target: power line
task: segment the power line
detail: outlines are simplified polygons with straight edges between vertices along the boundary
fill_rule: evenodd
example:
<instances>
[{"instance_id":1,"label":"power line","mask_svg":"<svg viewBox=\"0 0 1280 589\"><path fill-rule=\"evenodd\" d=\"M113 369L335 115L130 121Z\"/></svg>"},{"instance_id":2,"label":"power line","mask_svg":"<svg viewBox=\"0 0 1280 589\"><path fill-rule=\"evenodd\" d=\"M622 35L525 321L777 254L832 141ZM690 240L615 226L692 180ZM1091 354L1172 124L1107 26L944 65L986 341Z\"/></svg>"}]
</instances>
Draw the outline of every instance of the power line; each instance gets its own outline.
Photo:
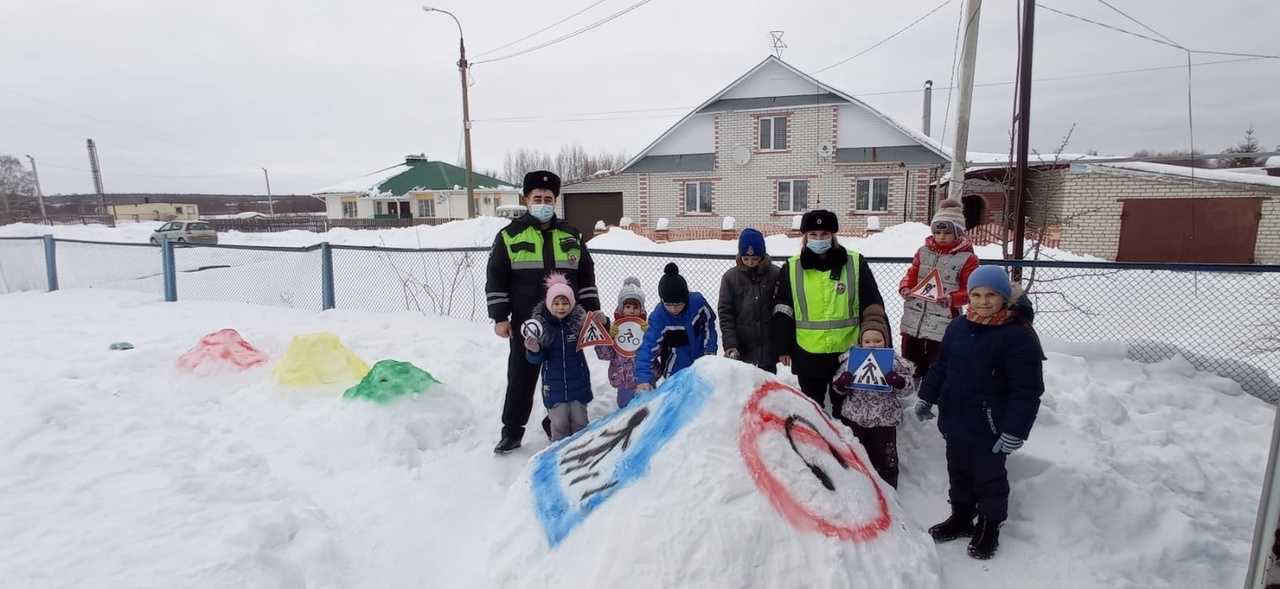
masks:
<instances>
[{"instance_id":1,"label":"power line","mask_svg":"<svg viewBox=\"0 0 1280 589\"><path fill-rule=\"evenodd\" d=\"M525 36L505 44L477 54L476 57L481 57L522 42L572 19L609 0L598 0L580 10L551 24Z\"/></svg>"},{"instance_id":2,"label":"power line","mask_svg":"<svg viewBox=\"0 0 1280 589\"><path fill-rule=\"evenodd\" d=\"M509 54L494 58L472 62L472 65L476 65L501 61L519 56L553 45L594 29L634 10L648 3L653 0L640 0L640 1L595 22L549 41Z\"/></svg>"},{"instance_id":3,"label":"power line","mask_svg":"<svg viewBox=\"0 0 1280 589\"><path fill-rule=\"evenodd\" d=\"M1107 7L1123 16L1127 19L1154 34L1169 42L1181 46L1175 41L1174 41L1169 37L1142 22L1113 5L1105 0L1097 0L1102 4Z\"/></svg>"},{"instance_id":4,"label":"power line","mask_svg":"<svg viewBox=\"0 0 1280 589\"><path fill-rule=\"evenodd\" d=\"M940 10L944 7L952 2L952 0L945 0L920 17L881 40L853 55L828 66L812 72L812 74L818 74L844 64L873 50L886 43L914 26Z\"/></svg>"},{"instance_id":5,"label":"power line","mask_svg":"<svg viewBox=\"0 0 1280 589\"><path fill-rule=\"evenodd\" d=\"M1104 23L1047 6L1037 1L1037 6L1059 15L1152 42L1191 53L1243 57L1252 57L1264 59L1275 59L1280 60L1280 55L1240 52L1191 49L1176 43L1156 38Z\"/></svg>"}]
</instances>

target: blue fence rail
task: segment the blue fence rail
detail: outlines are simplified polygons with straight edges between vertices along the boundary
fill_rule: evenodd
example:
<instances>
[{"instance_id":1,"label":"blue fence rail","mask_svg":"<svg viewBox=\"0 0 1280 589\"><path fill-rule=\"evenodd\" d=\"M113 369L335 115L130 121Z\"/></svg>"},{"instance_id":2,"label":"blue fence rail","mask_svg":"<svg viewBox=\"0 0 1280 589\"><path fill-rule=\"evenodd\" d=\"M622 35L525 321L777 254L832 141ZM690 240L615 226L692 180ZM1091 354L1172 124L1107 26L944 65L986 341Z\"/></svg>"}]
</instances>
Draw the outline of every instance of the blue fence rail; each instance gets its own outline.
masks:
<instances>
[{"instance_id":1,"label":"blue fence rail","mask_svg":"<svg viewBox=\"0 0 1280 589\"><path fill-rule=\"evenodd\" d=\"M489 248L397 248L320 244L304 247L225 245L162 246L45 238L0 238L0 292L68 288L108 288L149 292L168 300L210 299L318 310L335 308L436 314L480 322L488 321L483 290ZM1122 345L1131 359L1151 363L1181 357L1193 367L1235 380L1246 392L1275 403L1280 394L1280 266L992 260L985 263L1023 268L1023 278L1037 309L1036 327L1043 337L1080 346L1081 354L1109 343ZM666 262L677 262L691 289L702 292L713 305L717 304L721 277L733 265L733 255L592 250L601 300L609 311L626 276L640 278L651 308L658 302L657 283ZM910 258L868 258L891 318L901 317L902 305L897 286L910 264Z\"/></svg>"}]
</instances>

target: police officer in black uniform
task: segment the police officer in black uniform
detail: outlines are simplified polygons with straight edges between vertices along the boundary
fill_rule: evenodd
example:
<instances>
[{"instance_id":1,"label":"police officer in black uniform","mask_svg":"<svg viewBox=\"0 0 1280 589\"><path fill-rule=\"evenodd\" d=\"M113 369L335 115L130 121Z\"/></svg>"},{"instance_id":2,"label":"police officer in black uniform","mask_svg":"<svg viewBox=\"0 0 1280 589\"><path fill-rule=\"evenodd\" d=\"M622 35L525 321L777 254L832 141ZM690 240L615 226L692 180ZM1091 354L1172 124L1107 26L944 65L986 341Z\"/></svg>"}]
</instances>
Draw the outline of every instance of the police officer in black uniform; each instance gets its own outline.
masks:
<instances>
[{"instance_id":1,"label":"police officer in black uniform","mask_svg":"<svg viewBox=\"0 0 1280 589\"><path fill-rule=\"evenodd\" d=\"M492 247L487 269L486 292L489 316L495 321L495 334L510 340L507 389L502 416L502 438L493 451L499 454L506 454L520 447L533 402L540 367L527 361L520 329L545 294L545 279L552 271L564 274L575 289L577 301L588 310L600 310L592 260L580 232L555 216L555 207L560 191L561 178L549 171L536 171L526 174L523 184L523 202L529 211L499 232Z\"/></svg>"}]
</instances>

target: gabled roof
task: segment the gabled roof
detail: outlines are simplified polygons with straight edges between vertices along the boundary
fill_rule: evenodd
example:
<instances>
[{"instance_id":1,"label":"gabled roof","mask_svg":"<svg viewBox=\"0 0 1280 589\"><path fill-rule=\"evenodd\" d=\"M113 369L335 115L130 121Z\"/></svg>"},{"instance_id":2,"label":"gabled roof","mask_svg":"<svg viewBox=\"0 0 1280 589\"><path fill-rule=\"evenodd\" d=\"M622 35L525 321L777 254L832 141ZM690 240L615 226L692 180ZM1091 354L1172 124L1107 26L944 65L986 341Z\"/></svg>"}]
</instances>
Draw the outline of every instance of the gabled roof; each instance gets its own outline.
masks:
<instances>
[{"instance_id":1,"label":"gabled roof","mask_svg":"<svg viewBox=\"0 0 1280 589\"><path fill-rule=\"evenodd\" d=\"M816 94L824 94L829 97L835 97L864 109L932 152L949 161L951 159L948 151L943 146L926 135L905 126L851 95L821 82L777 57L770 55L765 59L694 109L642 150L623 166L618 172L624 172L641 160L654 148L690 119L729 93L761 69L771 64L779 65L800 78L814 85Z\"/></svg>"},{"instance_id":2,"label":"gabled roof","mask_svg":"<svg viewBox=\"0 0 1280 589\"><path fill-rule=\"evenodd\" d=\"M466 183L466 169L440 161L432 161L420 156L406 156L405 162L369 174L320 189L314 194L342 194L361 193L368 196L404 196L410 192L431 190L435 191L462 190ZM477 189L516 189L514 185L489 176L472 172L473 187Z\"/></svg>"}]
</instances>

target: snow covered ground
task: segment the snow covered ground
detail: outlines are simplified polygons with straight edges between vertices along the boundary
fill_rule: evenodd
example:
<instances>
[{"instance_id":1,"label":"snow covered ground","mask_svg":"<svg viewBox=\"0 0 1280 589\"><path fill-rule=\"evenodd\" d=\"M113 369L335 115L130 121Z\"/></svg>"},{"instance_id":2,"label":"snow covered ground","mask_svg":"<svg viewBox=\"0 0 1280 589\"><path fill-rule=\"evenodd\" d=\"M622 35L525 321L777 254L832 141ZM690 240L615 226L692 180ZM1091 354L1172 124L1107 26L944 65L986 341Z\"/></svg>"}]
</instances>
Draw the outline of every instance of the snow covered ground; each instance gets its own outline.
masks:
<instances>
[{"instance_id":1,"label":"snow covered ground","mask_svg":"<svg viewBox=\"0 0 1280 589\"><path fill-rule=\"evenodd\" d=\"M513 537L504 516L528 494L521 471L546 443L534 427L525 448L508 457L494 457L507 347L482 324L412 313L324 312L209 301L158 302L158 292L72 289L0 295L0 331L19 336L0 339L0 378L9 397L0 408L0 538L0 587L493 587L496 547L502 539L515 555L548 551L536 535ZM1228 380L1196 371L1180 358L1156 364L1134 364L1113 346L1049 343L1048 388L1038 423L1024 450L1010 459L1013 504L997 559L982 563L966 557L963 542L939 545L935 565L924 559L891 566L939 567L944 586L957 588L1238 587L1246 565L1273 409ZM229 326L276 359L296 334L331 330L367 362L390 358L414 362L446 383L424 397L387 406L341 401L338 388L290 391L271 384L269 368L205 378L178 374L173 362L204 335ZM662 543L633 535L621 508L600 507L592 525L617 549L556 557L584 569L696 567L717 587L715 571L751 569L789 540L807 549L817 566L836 561L841 541L795 529L795 538L712 533L716 514L728 508L775 531L782 517L764 501L727 497L710 490L665 520L689 525L689 533L664 535ZM934 425L908 420L900 434L903 487L896 497L914 534L945 516L944 448ZM675 437L664 451L720 472L702 472L709 481L743 476L742 458ZM787 578L753 577L755 586L845 586L842 576L816 566L792 568ZM755 374L714 361L704 365L715 389L704 411L717 411L716 397L749 394L736 388ZM614 409L603 365L592 359L595 420ZM642 515L646 504L680 509L682 504L623 489L617 496ZM699 561L720 542L749 547L722 561ZM540 567L537 577L502 577L510 586L540 586L557 575ZM631 576L617 586L651 587L654 576ZM133 351L108 351L108 344L125 339L137 346ZM650 477L670 477L656 458Z\"/></svg>"}]
</instances>

